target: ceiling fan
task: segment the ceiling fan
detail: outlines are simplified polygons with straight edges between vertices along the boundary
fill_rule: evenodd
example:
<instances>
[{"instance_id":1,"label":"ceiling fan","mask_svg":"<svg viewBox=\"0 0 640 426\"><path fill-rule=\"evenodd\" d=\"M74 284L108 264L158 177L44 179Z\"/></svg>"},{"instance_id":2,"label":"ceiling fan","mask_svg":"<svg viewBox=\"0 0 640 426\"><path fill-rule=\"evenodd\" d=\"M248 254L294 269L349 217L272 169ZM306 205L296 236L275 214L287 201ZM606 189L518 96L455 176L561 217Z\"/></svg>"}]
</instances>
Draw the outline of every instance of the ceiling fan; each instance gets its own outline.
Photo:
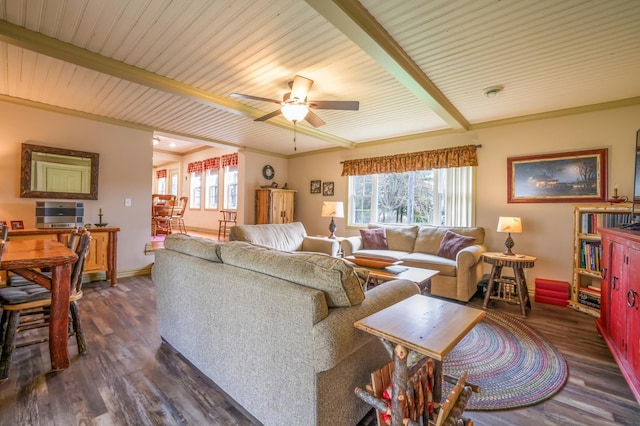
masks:
<instances>
[{"instance_id":1,"label":"ceiling fan","mask_svg":"<svg viewBox=\"0 0 640 426\"><path fill-rule=\"evenodd\" d=\"M287 119L295 124L302 119L306 119L312 126L317 127L324 125L326 123L310 109L357 110L359 109L359 101L309 101L307 98L308 93L314 81L298 75L296 75L293 80L289 82L290 92L286 93L281 101L249 95L237 93L231 93L230 97L250 99L279 104L281 108L254 120L255 121L265 121L278 115L281 114Z\"/></svg>"}]
</instances>

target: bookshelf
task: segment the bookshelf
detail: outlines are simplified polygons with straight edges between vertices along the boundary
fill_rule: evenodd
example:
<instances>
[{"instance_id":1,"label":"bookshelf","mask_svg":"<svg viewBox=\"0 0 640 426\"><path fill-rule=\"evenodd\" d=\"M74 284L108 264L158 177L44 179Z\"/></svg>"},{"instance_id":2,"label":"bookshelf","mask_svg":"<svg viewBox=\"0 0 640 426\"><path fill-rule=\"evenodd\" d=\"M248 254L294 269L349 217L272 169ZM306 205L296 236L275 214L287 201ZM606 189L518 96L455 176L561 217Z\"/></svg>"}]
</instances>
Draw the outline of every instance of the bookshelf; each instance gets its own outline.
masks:
<instances>
[{"instance_id":1,"label":"bookshelf","mask_svg":"<svg viewBox=\"0 0 640 426\"><path fill-rule=\"evenodd\" d=\"M601 284L602 280L601 269L602 246L601 237L598 232L598 228L613 228L630 221L631 203L625 203L612 204L608 203L599 203L597 204L584 204L574 205L574 245L573 276L569 306L570 307L596 317L600 317L601 293Z\"/></svg>"}]
</instances>

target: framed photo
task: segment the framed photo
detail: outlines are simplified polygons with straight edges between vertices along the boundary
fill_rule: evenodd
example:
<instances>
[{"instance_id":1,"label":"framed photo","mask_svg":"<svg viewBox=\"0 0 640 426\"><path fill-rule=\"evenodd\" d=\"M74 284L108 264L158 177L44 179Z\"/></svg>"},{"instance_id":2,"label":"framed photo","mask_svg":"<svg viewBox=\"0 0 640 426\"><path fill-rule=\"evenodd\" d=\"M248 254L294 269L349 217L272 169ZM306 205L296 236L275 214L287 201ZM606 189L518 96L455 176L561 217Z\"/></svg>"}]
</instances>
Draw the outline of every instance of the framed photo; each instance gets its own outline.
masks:
<instances>
[{"instance_id":1,"label":"framed photo","mask_svg":"<svg viewBox=\"0 0 640 426\"><path fill-rule=\"evenodd\" d=\"M310 183L310 193L313 194L317 194L321 193L321 180L311 180Z\"/></svg>"},{"instance_id":2,"label":"framed photo","mask_svg":"<svg viewBox=\"0 0 640 426\"><path fill-rule=\"evenodd\" d=\"M323 182L322 185L322 192L323 196L333 196L334 194L334 182Z\"/></svg>"},{"instance_id":3,"label":"framed photo","mask_svg":"<svg viewBox=\"0 0 640 426\"><path fill-rule=\"evenodd\" d=\"M24 229L24 225L22 220L15 220L11 221L11 229L14 230L20 230Z\"/></svg>"},{"instance_id":4,"label":"framed photo","mask_svg":"<svg viewBox=\"0 0 640 426\"><path fill-rule=\"evenodd\" d=\"M507 197L509 203L558 202L602 202L606 201L607 156L608 150L601 149L507 158L508 174Z\"/></svg>"},{"instance_id":5,"label":"framed photo","mask_svg":"<svg viewBox=\"0 0 640 426\"><path fill-rule=\"evenodd\" d=\"M7 225L6 221L0 221L0 229Z\"/></svg>"}]
</instances>

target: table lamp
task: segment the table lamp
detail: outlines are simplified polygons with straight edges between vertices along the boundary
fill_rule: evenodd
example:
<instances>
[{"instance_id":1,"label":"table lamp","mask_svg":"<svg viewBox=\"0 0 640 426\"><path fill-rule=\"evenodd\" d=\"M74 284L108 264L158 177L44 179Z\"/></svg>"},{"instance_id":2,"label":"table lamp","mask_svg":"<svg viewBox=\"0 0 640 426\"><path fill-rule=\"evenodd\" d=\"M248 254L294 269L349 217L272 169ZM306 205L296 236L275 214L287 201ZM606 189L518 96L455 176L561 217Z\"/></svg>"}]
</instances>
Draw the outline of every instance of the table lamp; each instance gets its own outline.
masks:
<instances>
[{"instance_id":1,"label":"table lamp","mask_svg":"<svg viewBox=\"0 0 640 426\"><path fill-rule=\"evenodd\" d=\"M505 241L505 245L506 249L502 254L512 256L516 255L511 250L514 245L514 242L511 236L511 233L522 233L522 225L520 217L499 217L499 220L497 228L497 232L507 232L508 236Z\"/></svg>"},{"instance_id":2,"label":"table lamp","mask_svg":"<svg viewBox=\"0 0 640 426\"><path fill-rule=\"evenodd\" d=\"M334 202L328 201L323 203L321 217L331 217L331 222L329 226L330 234L329 238L336 239L335 232L337 228L333 218L335 217L340 218L344 218L344 213L343 202Z\"/></svg>"}]
</instances>

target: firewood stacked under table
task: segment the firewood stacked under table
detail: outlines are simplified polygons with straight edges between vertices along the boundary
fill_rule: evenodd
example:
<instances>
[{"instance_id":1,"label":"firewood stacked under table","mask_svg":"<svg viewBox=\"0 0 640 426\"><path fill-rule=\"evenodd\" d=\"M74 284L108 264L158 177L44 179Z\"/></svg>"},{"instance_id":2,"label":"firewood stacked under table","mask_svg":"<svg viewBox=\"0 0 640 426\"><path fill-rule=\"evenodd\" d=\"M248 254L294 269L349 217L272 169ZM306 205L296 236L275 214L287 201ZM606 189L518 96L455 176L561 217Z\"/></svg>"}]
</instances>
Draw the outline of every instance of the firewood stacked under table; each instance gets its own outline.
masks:
<instances>
[{"instance_id":1,"label":"firewood stacked under table","mask_svg":"<svg viewBox=\"0 0 640 426\"><path fill-rule=\"evenodd\" d=\"M473 421L462 416L472 392L480 392L479 386L466 383L466 371L460 379L445 375L443 380L456 385L443 403L433 401L434 375L433 360L424 358L411 368L404 395L398 395L405 414L403 424L411 426L424 425L449 426L473 426ZM371 384L366 386L366 390L356 387L355 392L357 396L377 410L378 426L391 425L391 400L392 396L391 385L394 368L393 361L371 374Z\"/></svg>"}]
</instances>

